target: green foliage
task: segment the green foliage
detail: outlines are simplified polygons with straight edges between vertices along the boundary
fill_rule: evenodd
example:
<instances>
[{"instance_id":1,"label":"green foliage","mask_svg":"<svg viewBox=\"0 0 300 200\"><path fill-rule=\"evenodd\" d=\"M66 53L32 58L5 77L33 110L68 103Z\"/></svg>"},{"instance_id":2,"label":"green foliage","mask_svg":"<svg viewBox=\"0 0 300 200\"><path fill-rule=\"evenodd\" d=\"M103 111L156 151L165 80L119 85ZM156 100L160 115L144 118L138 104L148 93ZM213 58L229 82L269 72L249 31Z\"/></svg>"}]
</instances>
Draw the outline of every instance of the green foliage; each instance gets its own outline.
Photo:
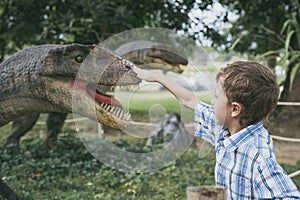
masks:
<instances>
[{"instance_id":1,"label":"green foliage","mask_svg":"<svg viewBox=\"0 0 300 200\"><path fill-rule=\"evenodd\" d=\"M275 57L279 55L280 61L279 59L279 64L284 65L282 66L288 65L285 63L289 61L293 62L294 60L299 58L300 38L300 26L299 22L300 16L300 6L299 2L296 2L296 6L297 12L293 13L293 15L283 23L281 29L280 33L277 33L272 30L265 28L266 32L267 32L276 36L277 40L277 42L282 48L278 50L267 51L267 52L263 54L261 55L265 57L270 56L275 56Z\"/></svg>"},{"instance_id":2,"label":"green foliage","mask_svg":"<svg viewBox=\"0 0 300 200\"><path fill-rule=\"evenodd\" d=\"M286 20L291 19L297 11L296 1L290 0L283 1L263 0L259 0L255 1L255 6L252 1L242 0L218 0L219 5L223 6L225 11L217 13L217 17L213 18L216 19L209 24L205 24L205 21L198 20L196 24L202 24L205 30L204 35L212 41L214 47L221 50L232 50L250 55L256 55L261 54L269 50L272 50L280 48L282 44L280 44L274 34L279 34L281 26L282 27ZM230 24L221 30L219 24L223 23L228 23ZM198 38L203 33L196 33L194 37ZM237 16L233 18L229 18L232 13ZM265 30L267 29L272 30L272 33Z\"/></svg>"},{"instance_id":3,"label":"green foliage","mask_svg":"<svg viewBox=\"0 0 300 200\"><path fill-rule=\"evenodd\" d=\"M0 22L0 61L4 60L4 56L12 53L25 46L50 43L70 43L74 42L86 44L96 44L114 34L134 28L145 27L162 27L177 30L187 30L182 25L188 21L188 14L194 3L192 0L184 1L153 0L140 1L118 0L114 1L106 0L81 0L77 1L67 0L34 0L30 1L24 0L4 0L0 2L0 16L2 20Z\"/></svg>"},{"instance_id":4,"label":"green foliage","mask_svg":"<svg viewBox=\"0 0 300 200\"><path fill-rule=\"evenodd\" d=\"M299 63L300 57L300 50L299 52L300 44L300 5L298 1L295 1L295 5L292 7L295 9L291 16L282 23L280 29L281 27L280 33L278 30L277 32L271 29L265 28L263 29L269 34L274 36L278 48L269 50L259 56L261 58L267 59L270 58L276 60L278 66L283 67L286 71L285 78L282 85L284 86L280 99L284 101L288 100L286 98L288 94L293 92L291 88L293 82L295 78L296 73L300 65Z\"/></svg>"},{"instance_id":5,"label":"green foliage","mask_svg":"<svg viewBox=\"0 0 300 200\"><path fill-rule=\"evenodd\" d=\"M48 151L40 140L35 138L23 140L19 153L15 153L15 146L1 145L0 152L0 161L2 165L0 172L4 177L4 180L20 195L22 199L124 199L184 199L186 196L186 187L190 185L214 185L214 167L215 159L214 154L210 154L204 159L199 159L197 150L188 151L179 159L168 166L154 173L145 173L121 172L106 166L92 157L86 150L77 136L73 133L63 134L59 139L56 150ZM142 145L136 145L125 140L119 140L114 143L120 147L125 147L131 151L141 151L141 146ZM150 149L143 149L142 151L150 151Z\"/></svg>"}]
</instances>

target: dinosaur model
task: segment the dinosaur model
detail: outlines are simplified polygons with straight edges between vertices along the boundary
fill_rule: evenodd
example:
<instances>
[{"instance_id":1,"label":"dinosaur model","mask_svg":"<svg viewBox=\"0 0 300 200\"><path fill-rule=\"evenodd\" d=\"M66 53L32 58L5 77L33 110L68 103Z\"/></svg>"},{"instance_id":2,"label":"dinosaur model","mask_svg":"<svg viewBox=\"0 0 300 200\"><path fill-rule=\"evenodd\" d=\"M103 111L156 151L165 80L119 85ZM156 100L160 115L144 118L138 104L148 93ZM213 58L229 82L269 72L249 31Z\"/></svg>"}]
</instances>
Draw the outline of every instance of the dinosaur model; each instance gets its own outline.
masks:
<instances>
[{"instance_id":1,"label":"dinosaur model","mask_svg":"<svg viewBox=\"0 0 300 200\"><path fill-rule=\"evenodd\" d=\"M106 95L98 90L103 86L128 85L140 84L140 81L132 70L134 64L113 52L95 45L69 44L71 45L44 45L32 47L18 52L0 64L0 127L19 117L31 113L38 113L59 112L66 113L73 112L97 121L110 127L117 129L128 125L130 118L130 112L122 110L122 105L112 97ZM0 195L9 199L19 199L16 193L0 178ZM81 107L76 109L72 106L72 98L75 97L80 103ZM81 72L78 76L79 69L84 62L87 67L86 71Z\"/></svg>"},{"instance_id":2,"label":"dinosaur model","mask_svg":"<svg viewBox=\"0 0 300 200\"><path fill-rule=\"evenodd\" d=\"M115 52L125 58L142 68L151 69L159 69L165 72L170 71L177 73L182 73L183 71L182 66L187 65L188 62L186 58L180 54L177 50L169 46L165 45L161 43L146 41L139 40L137 41L129 42L122 45L117 48ZM21 137L25 135L35 124L39 117L40 113L32 113L21 117L13 121L11 130L6 141L18 144ZM66 118L67 113L62 113L50 112L46 121L46 133L44 139L46 146L51 149L54 148L54 144L60 132Z\"/></svg>"}]
</instances>

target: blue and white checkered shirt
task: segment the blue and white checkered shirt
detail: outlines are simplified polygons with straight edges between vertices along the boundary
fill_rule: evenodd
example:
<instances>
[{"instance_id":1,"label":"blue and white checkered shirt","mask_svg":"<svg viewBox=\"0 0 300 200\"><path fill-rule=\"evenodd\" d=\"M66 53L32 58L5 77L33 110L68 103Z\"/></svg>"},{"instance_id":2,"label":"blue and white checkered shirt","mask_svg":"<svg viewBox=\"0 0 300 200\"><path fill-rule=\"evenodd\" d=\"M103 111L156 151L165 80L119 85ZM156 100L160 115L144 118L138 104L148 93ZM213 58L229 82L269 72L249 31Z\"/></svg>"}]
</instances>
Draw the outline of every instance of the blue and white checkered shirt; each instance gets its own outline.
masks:
<instances>
[{"instance_id":1,"label":"blue and white checkered shirt","mask_svg":"<svg viewBox=\"0 0 300 200\"><path fill-rule=\"evenodd\" d=\"M226 128L216 124L212 106L201 102L197 104L195 112L195 135L206 140L215 146L216 154L215 180L217 185L226 187L226 193L227 199L232 199L236 200L241 199L300 199L300 194L298 189L282 168L276 161L274 153L272 139L264 127L262 122L247 127L231 136Z\"/></svg>"}]
</instances>

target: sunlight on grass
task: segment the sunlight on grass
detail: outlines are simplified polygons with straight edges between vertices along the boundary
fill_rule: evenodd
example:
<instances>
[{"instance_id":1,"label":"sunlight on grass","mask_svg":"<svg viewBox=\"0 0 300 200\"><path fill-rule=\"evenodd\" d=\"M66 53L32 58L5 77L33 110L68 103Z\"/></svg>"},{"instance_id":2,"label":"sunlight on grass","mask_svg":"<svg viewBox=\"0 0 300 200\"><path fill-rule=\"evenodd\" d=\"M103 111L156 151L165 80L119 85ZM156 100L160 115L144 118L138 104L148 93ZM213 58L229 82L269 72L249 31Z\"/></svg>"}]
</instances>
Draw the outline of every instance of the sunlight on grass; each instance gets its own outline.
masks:
<instances>
[{"instance_id":1,"label":"sunlight on grass","mask_svg":"<svg viewBox=\"0 0 300 200\"><path fill-rule=\"evenodd\" d=\"M120 101L124 107L132 113L132 118L137 121L145 121L149 122L152 120L149 118L162 118L165 114L169 113L174 112L181 114L182 120L186 123L194 121L194 115L193 111L189 109L184 106L168 91L146 91L132 92L118 91L116 97ZM205 102L210 103L210 95L208 91L202 91L196 93L197 97L201 100Z\"/></svg>"}]
</instances>

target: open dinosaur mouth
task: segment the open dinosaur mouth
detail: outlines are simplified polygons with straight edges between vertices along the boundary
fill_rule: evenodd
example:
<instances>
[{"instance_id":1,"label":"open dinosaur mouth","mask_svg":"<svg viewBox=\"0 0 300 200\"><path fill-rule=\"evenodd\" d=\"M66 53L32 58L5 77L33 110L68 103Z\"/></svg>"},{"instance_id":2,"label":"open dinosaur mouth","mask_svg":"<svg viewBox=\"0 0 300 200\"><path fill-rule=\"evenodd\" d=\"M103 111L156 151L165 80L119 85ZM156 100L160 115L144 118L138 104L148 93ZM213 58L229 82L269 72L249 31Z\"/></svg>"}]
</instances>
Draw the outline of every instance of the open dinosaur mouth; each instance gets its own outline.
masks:
<instances>
[{"instance_id":1,"label":"open dinosaur mouth","mask_svg":"<svg viewBox=\"0 0 300 200\"><path fill-rule=\"evenodd\" d=\"M75 84L75 81L72 81L70 85L73 89L78 90L83 92L85 91L90 97L94 99L97 104L103 109L119 119L128 121L130 119L131 115L128 111L124 110L122 104L111 96L100 92L94 84L90 84L83 81L79 81L77 79Z\"/></svg>"},{"instance_id":2,"label":"open dinosaur mouth","mask_svg":"<svg viewBox=\"0 0 300 200\"><path fill-rule=\"evenodd\" d=\"M94 97L95 101L99 104L105 104L111 106L120 107L118 108L123 108L120 102L115 99L111 96L106 94L104 94L98 90L97 89L95 85L91 84L87 84L86 89L87 93L92 97Z\"/></svg>"}]
</instances>

